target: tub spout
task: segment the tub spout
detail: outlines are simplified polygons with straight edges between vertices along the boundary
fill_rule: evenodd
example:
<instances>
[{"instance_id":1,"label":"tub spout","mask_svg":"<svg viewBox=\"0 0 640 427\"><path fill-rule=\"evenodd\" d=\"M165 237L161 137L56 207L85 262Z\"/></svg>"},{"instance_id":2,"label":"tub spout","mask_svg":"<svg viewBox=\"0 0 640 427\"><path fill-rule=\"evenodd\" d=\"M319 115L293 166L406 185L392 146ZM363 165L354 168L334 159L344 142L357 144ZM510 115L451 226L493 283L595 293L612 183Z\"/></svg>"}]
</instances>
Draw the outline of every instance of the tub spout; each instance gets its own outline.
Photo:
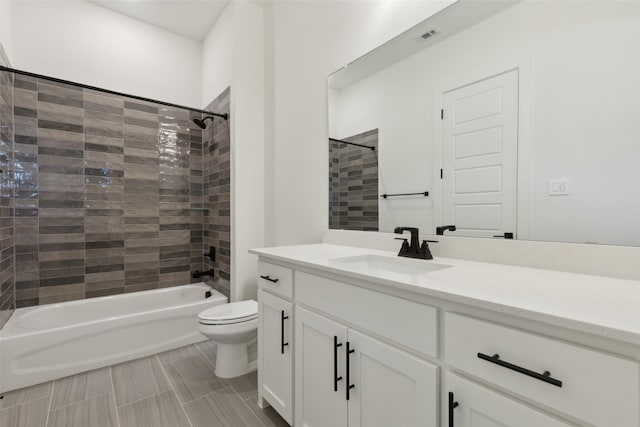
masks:
<instances>
[{"instance_id":1,"label":"tub spout","mask_svg":"<svg viewBox=\"0 0 640 427\"><path fill-rule=\"evenodd\" d=\"M214 277L214 271L215 270L211 269L207 271L201 271L197 270L192 273L192 277L195 278L200 278L204 276L209 276Z\"/></svg>"}]
</instances>

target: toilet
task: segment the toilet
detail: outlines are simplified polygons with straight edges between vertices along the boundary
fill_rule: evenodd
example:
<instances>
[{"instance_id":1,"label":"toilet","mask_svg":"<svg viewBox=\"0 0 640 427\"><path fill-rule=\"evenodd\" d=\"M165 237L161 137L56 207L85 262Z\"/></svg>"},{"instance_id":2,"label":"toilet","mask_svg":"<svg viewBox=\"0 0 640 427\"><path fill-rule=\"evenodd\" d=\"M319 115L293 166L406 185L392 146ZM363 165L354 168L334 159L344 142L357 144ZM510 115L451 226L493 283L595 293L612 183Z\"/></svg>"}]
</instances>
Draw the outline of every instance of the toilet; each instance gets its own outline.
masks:
<instances>
[{"instance_id":1,"label":"toilet","mask_svg":"<svg viewBox=\"0 0 640 427\"><path fill-rule=\"evenodd\" d=\"M255 351L251 351L251 347L256 348L258 318L258 304L254 299L218 305L203 311L198 315L199 331L217 344L217 353L215 375L221 378L231 378L243 375L256 370L257 366Z\"/></svg>"}]
</instances>

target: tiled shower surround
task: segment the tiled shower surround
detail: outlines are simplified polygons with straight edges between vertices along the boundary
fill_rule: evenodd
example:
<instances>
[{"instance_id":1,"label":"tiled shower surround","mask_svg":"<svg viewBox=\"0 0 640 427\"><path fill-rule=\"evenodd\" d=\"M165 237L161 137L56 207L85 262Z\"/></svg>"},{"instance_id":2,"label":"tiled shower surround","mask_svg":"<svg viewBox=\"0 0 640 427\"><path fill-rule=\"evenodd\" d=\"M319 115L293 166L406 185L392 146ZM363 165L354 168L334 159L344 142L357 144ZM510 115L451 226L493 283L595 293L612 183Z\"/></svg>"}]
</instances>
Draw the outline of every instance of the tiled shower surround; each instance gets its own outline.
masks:
<instances>
[{"instance_id":1,"label":"tiled shower surround","mask_svg":"<svg viewBox=\"0 0 640 427\"><path fill-rule=\"evenodd\" d=\"M13 174L12 168L13 160L13 73L0 70L0 329L11 315L15 307L14 249ZM7 66L8 62L1 46L0 47L0 64Z\"/></svg>"},{"instance_id":2,"label":"tiled shower surround","mask_svg":"<svg viewBox=\"0 0 640 427\"><path fill-rule=\"evenodd\" d=\"M361 147L344 144L333 141L329 142L329 195L330 199L329 208L329 228L334 229L369 231L378 231L379 223L378 202L379 198L378 187L378 164L377 160L378 140L378 130L376 129L342 139L345 141L375 147L376 151Z\"/></svg>"},{"instance_id":3,"label":"tiled shower surround","mask_svg":"<svg viewBox=\"0 0 640 427\"><path fill-rule=\"evenodd\" d=\"M203 156L203 132L190 120L201 115L189 111L25 76L14 75L16 307L21 307L179 285L201 280L192 279L190 272L204 268L204 237L210 226L206 222L212 218L203 212L206 188L203 173L205 163L213 160L210 154Z\"/></svg>"}]
</instances>

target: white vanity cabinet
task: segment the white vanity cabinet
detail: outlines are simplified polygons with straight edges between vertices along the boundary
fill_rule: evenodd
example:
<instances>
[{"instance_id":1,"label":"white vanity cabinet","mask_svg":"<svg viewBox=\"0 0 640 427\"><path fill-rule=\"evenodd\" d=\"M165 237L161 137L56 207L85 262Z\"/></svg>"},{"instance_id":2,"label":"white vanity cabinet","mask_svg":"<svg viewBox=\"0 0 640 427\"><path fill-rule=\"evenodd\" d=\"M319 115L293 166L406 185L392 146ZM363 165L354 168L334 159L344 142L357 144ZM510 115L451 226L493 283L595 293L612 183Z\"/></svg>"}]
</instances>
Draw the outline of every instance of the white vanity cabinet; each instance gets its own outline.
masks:
<instances>
[{"instance_id":1,"label":"white vanity cabinet","mask_svg":"<svg viewBox=\"0 0 640 427\"><path fill-rule=\"evenodd\" d=\"M320 315L296 306L296 425L310 427L387 427L392 426L415 427L437 427L437 394L438 370L436 366Z\"/></svg>"},{"instance_id":2,"label":"white vanity cabinet","mask_svg":"<svg viewBox=\"0 0 640 427\"><path fill-rule=\"evenodd\" d=\"M425 296L405 283L382 283L372 274L355 276L331 267L329 261L321 268L313 268L312 262L299 263L278 259L272 265L261 257L260 273L271 280L260 278L259 395L292 425L305 427L640 427L640 346L610 340L608 336L575 333L570 329L502 313L499 309L481 308L436 296ZM315 263L323 248L310 248ZM444 282L434 281L433 286L439 290L445 288ZM475 276L469 275L464 279L473 282Z\"/></svg>"}]
</instances>

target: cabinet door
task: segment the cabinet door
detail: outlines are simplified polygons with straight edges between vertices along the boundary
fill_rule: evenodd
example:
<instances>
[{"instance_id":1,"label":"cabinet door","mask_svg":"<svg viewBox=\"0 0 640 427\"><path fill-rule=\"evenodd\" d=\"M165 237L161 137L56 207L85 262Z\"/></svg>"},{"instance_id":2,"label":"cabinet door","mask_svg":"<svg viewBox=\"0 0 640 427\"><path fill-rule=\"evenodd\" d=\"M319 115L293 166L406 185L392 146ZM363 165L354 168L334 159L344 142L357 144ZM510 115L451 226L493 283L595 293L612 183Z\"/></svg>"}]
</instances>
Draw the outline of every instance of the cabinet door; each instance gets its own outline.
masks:
<instances>
[{"instance_id":1,"label":"cabinet door","mask_svg":"<svg viewBox=\"0 0 640 427\"><path fill-rule=\"evenodd\" d=\"M350 329L348 335L348 348L353 351L349 356L349 383L354 387L350 389L348 408L349 427L437 427L438 387L438 367Z\"/></svg>"},{"instance_id":2,"label":"cabinet door","mask_svg":"<svg viewBox=\"0 0 640 427\"><path fill-rule=\"evenodd\" d=\"M293 351L293 315L291 303L259 290L258 297L260 315L259 330L259 348L260 352L259 361L259 385L262 398L268 401L279 414L291 425L293 418Z\"/></svg>"},{"instance_id":3,"label":"cabinet door","mask_svg":"<svg viewBox=\"0 0 640 427\"><path fill-rule=\"evenodd\" d=\"M447 372L447 382L444 392L443 400L444 414L443 418L449 422L448 426L460 427L570 427L570 425L548 415L517 402L477 384ZM451 402L457 402L457 405L451 405ZM450 420L450 413L453 417L453 421Z\"/></svg>"},{"instance_id":4,"label":"cabinet door","mask_svg":"<svg viewBox=\"0 0 640 427\"><path fill-rule=\"evenodd\" d=\"M296 387L295 418L297 427L347 427L347 403L345 399L344 360L347 328L326 318L296 306L295 311L295 359Z\"/></svg>"}]
</instances>

